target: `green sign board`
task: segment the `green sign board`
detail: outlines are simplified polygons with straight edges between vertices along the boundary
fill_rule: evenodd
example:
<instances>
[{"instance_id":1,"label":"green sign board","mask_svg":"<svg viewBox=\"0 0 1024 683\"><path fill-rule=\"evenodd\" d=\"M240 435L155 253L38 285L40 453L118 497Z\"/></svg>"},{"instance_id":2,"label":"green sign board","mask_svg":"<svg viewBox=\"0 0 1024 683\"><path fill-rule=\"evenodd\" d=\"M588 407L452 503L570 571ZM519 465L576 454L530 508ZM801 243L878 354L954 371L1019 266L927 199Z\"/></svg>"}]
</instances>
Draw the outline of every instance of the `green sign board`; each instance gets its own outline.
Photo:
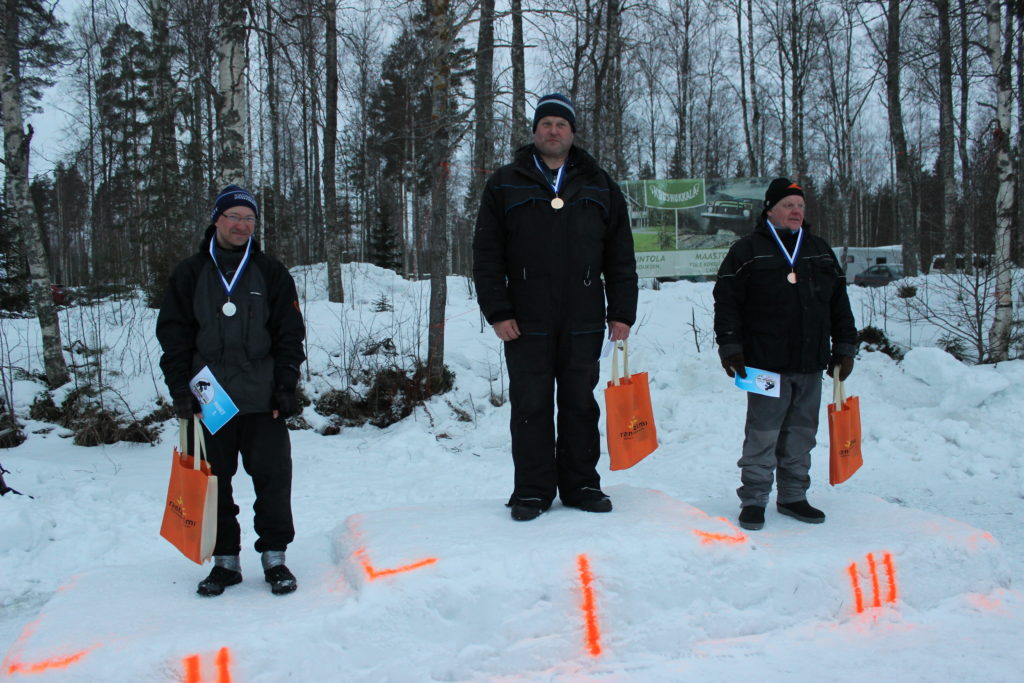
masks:
<instances>
[{"instance_id":1,"label":"green sign board","mask_svg":"<svg viewBox=\"0 0 1024 683\"><path fill-rule=\"evenodd\" d=\"M652 180L641 181L644 185L645 206L652 208L667 209L683 209L699 207L705 205L705 184L703 178L691 179Z\"/></svg>"}]
</instances>

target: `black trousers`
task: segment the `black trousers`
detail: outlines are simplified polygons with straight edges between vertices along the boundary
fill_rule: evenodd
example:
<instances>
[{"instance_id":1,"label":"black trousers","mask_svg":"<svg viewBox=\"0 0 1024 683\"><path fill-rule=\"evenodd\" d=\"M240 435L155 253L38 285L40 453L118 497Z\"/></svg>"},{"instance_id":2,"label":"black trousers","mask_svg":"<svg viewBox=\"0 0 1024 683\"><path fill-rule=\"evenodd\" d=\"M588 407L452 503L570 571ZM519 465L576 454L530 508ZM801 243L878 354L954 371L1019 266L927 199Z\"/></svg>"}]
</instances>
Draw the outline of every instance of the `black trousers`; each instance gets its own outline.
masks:
<instances>
[{"instance_id":1,"label":"black trousers","mask_svg":"<svg viewBox=\"0 0 1024 683\"><path fill-rule=\"evenodd\" d=\"M546 509L558 493L563 500L571 500L581 487L600 487L600 478L596 469L600 453L598 424L600 409L593 395L599 376L599 357L603 339L603 330L583 333L562 332L547 334L526 334L504 345L510 381L511 441L515 473L514 491L510 502L523 499L539 499L539 504ZM557 404L557 436L555 414Z\"/></svg>"},{"instance_id":2,"label":"black trousers","mask_svg":"<svg viewBox=\"0 0 1024 683\"><path fill-rule=\"evenodd\" d=\"M270 413L253 413L235 416L213 435L203 426L209 461L214 475L218 476L218 525L214 555L239 555L241 548L241 532L237 517L240 510L233 500L232 478L237 471L239 453L246 473L252 478L255 495L254 512L254 526L258 537L254 546L257 552L284 550L295 537L290 500L292 471L289 434L283 418L273 419Z\"/></svg>"}]
</instances>

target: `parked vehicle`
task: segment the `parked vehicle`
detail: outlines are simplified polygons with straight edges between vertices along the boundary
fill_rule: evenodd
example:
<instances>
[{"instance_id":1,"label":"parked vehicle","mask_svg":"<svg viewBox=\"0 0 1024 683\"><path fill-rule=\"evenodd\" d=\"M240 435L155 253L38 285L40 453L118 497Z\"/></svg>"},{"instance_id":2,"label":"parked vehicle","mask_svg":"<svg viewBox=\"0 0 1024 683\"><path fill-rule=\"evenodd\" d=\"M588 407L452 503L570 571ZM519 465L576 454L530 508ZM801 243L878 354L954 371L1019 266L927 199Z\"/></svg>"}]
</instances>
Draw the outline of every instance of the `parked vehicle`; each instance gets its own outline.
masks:
<instances>
[{"instance_id":1,"label":"parked vehicle","mask_svg":"<svg viewBox=\"0 0 1024 683\"><path fill-rule=\"evenodd\" d=\"M854 277L854 284L861 286L873 287L884 286L895 280L903 279L904 274L902 265L896 264L884 264L872 266L858 273Z\"/></svg>"},{"instance_id":2,"label":"parked vehicle","mask_svg":"<svg viewBox=\"0 0 1024 683\"><path fill-rule=\"evenodd\" d=\"M836 247L834 250L842 265L848 281L852 281L857 274L874 265L883 265L900 264L902 260L902 245L890 245L888 246L862 247Z\"/></svg>"},{"instance_id":3,"label":"parked vehicle","mask_svg":"<svg viewBox=\"0 0 1024 683\"><path fill-rule=\"evenodd\" d=\"M956 272L970 271L973 269L983 270L988 268L993 260L991 255L975 254L966 255L959 252L955 257L954 266ZM944 254L936 254L933 258L929 272L936 272L945 271L946 267L946 258ZM973 267L969 264L973 263Z\"/></svg>"}]
</instances>

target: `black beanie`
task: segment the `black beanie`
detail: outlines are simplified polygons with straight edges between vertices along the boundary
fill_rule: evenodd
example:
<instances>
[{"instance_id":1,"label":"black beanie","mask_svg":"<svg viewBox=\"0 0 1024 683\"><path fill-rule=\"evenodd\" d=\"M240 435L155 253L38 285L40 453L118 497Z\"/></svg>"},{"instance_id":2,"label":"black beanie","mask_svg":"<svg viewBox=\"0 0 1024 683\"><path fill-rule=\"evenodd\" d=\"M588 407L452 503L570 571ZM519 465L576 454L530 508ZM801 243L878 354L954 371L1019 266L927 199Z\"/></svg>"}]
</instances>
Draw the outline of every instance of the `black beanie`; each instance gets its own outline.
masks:
<instances>
[{"instance_id":1,"label":"black beanie","mask_svg":"<svg viewBox=\"0 0 1024 683\"><path fill-rule=\"evenodd\" d=\"M804 192L796 183L792 182L787 178L776 178L770 184L765 195L765 211L773 207L776 203L786 196L793 195L804 196Z\"/></svg>"},{"instance_id":2,"label":"black beanie","mask_svg":"<svg viewBox=\"0 0 1024 683\"><path fill-rule=\"evenodd\" d=\"M535 133L538 124L541 119L547 116L556 116L566 119L569 123L574 134L576 130L576 123L575 112L571 101L565 96L559 93L553 93L544 96L539 100L535 110L533 121L533 130Z\"/></svg>"},{"instance_id":3,"label":"black beanie","mask_svg":"<svg viewBox=\"0 0 1024 683\"><path fill-rule=\"evenodd\" d=\"M250 208L255 212L256 218L259 218L259 209L254 197L249 191L234 184L230 184L224 188L215 200L215 205L211 213L210 220L211 223L215 222L220 215L230 208L238 206L244 206Z\"/></svg>"}]
</instances>

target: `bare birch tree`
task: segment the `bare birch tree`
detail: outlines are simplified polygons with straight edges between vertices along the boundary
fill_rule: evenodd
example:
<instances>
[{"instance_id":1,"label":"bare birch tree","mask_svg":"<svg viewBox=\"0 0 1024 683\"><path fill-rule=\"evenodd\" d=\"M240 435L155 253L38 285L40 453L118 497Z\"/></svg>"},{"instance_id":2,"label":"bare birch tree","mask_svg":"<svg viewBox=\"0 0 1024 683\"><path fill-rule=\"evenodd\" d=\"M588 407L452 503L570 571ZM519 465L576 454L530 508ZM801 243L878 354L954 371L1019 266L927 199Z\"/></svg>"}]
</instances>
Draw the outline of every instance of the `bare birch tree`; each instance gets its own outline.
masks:
<instances>
[{"instance_id":1,"label":"bare birch tree","mask_svg":"<svg viewBox=\"0 0 1024 683\"><path fill-rule=\"evenodd\" d=\"M219 185L235 184L245 185L244 147L247 106L245 75L246 71L246 2L242 0L220 0L220 19L217 38L217 52L219 60L218 81L218 129L220 143L219 156Z\"/></svg>"},{"instance_id":2,"label":"bare birch tree","mask_svg":"<svg viewBox=\"0 0 1024 683\"><path fill-rule=\"evenodd\" d=\"M5 0L3 8L3 44L0 50L0 107L4 128L5 201L8 221L15 227L20 237L22 252L27 260L30 277L30 296L37 315L42 335L44 363L48 387L56 388L66 383L69 377L61 345L61 333L50 289L51 279L44 247L44 237L29 195L28 175L30 143L32 135L31 125L25 130L23 104L21 13L24 0Z\"/></svg>"},{"instance_id":3,"label":"bare birch tree","mask_svg":"<svg viewBox=\"0 0 1024 683\"><path fill-rule=\"evenodd\" d=\"M1012 162L1010 156L1010 136L1012 87L1011 78L1013 14L1008 7L1005 13L1003 0L990 0L988 4L988 49L997 100L993 142L996 149L998 180L996 207L995 265L996 271L996 303L994 319L989 334L989 359L994 362L1006 360L1008 356L1013 313L1012 268L1010 253L1013 224L1014 178Z\"/></svg>"}]
</instances>

